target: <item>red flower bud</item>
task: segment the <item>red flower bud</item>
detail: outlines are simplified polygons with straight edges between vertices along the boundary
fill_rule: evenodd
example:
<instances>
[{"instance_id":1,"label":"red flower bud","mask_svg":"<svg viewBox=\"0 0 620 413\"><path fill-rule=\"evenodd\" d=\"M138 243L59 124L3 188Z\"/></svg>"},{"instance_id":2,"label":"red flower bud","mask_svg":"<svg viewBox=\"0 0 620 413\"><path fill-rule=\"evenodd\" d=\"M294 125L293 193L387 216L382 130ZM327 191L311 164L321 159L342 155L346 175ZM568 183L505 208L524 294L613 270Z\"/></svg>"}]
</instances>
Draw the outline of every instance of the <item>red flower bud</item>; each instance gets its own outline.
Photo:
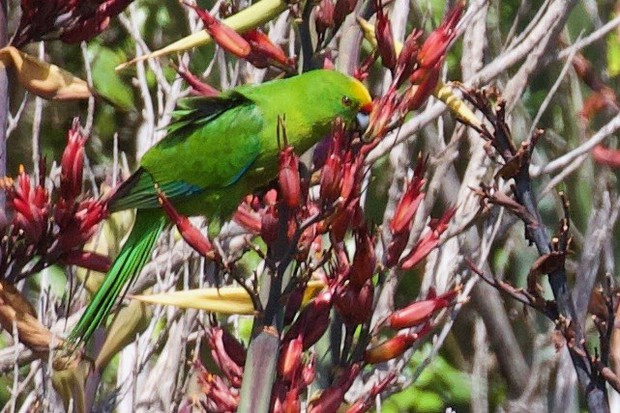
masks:
<instances>
[{"instance_id":1,"label":"red flower bud","mask_svg":"<svg viewBox=\"0 0 620 413\"><path fill-rule=\"evenodd\" d=\"M372 314L372 309L374 294L374 287L369 279L361 288L357 288L349 284L338 288L338 292L334 296L334 303L345 324L349 326L354 326L367 322Z\"/></svg>"},{"instance_id":2,"label":"red flower bud","mask_svg":"<svg viewBox=\"0 0 620 413\"><path fill-rule=\"evenodd\" d=\"M219 95L221 92L210 85L201 81L200 79L186 68L178 67L176 69L178 74L188 83L191 88L191 92L195 95L202 96L206 96L206 97Z\"/></svg>"},{"instance_id":3,"label":"red flower bud","mask_svg":"<svg viewBox=\"0 0 620 413\"><path fill-rule=\"evenodd\" d=\"M332 153L327 159L327 160L321 171L320 186L320 195L322 202L329 205L336 201L340 195L340 191L342 184L342 161L339 155Z\"/></svg>"},{"instance_id":4,"label":"red flower bud","mask_svg":"<svg viewBox=\"0 0 620 413\"><path fill-rule=\"evenodd\" d=\"M84 146L87 139L81 133L78 119L74 118L72 126L68 133L68 141L62 156L61 165L60 188L60 194L67 202L71 202L80 195L82 186L84 151Z\"/></svg>"},{"instance_id":5,"label":"red flower bud","mask_svg":"<svg viewBox=\"0 0 620 413\"><path fill-rule=\"evenodd\" d=\"M433 68L442 61L445 55L447 48L456 35L456 26L460 19L464 6L463 2L459 1L448 13L439 27L433 31L425 41L418 54L418 62L422 68L428 69Z\"/></svg>"},{"instance_id":6,"label":"red flower bud","mask_svg":"<svg viewBox=\"0 0 620 413\"><path fill-rule=\"evenodd\" d=\"M387 324L390 328L395 329L411 328L427 322L433 314L440 310L449 306L458 294L459 288L448 292L440 296L433 298L424 300L416 301L404 308L394 312L387 318Z\"/></svg>"},{"instance_id":7,"label":"red flower bud","mask_svg":"<svg viewBox=\"0 0 620 413\"><path fill-rule=\"evenodd\" d=\"M407 91L401 106L404 112L416 110L420 108L432 94L438 83L441 66L442 62L441 61L431 68L420 68L413 72L409 80L413 84Z\"/></svg>"},{"instance_id":8,"label":"red flower bud","mask_svg":"<svg viewBox=\"0 0 620 413\"><path fill-rule=\"evenodd\" d=\"M225 352L238 366L244 366L246 359L246 350L243 344L236 339L231 333L224 329L222 329L223 334L222 334L221 338Z\"/></svg>"},{"instance_id":9,"label":"red flower bud","mask_svg":"<svg viewBox=\"0 0 620 413\"><path fill-rule=\"evenodd\" d=\"M331 0L321 0L319 4L315 7L315 15L316 29L319 35L323 36L326 31L334 25L334 2Z\"/></svg>"},{"instance_id":10,"label":"red flower bud","mask_svg":"<svg viewBox=\"0 0 620 413\"><path fill-rule=\"evenodd\" d=\"M318 398L311 401L309 411L311 413L332 412L336 412L342 403L346 393L361 370L360 364L353 364L345 369L338 378L334 381L332 385L324 390Z\"/></svg>"},{"instance_id":11,"label":"red flower bud","mask_svg":"<svg viewBox=\"0 0 620 413\"><path fill-rule=\"evenodd\" d=\"M234 30L216 19L207 11L200 8L195 5L184 2L185 5L195 10L201 20L202 20L206 30L216 43L226 51L240 58L245 58L250 54L251 48L250 44L239 34Z\"/></svg>"},{"instance_id":12,"label":"red flower bud","mask_svg":"<svg viewBox=\"0 0 620 413\"><path fill-rule=\"evenodd\" d=\"M398 88L406 78L407 79L413 72L417 65L417 56L419 49L418 43L423 31L416 29L414 29L406 38L401 51L398 57L396 65L396 84Z\"/></svg>"},{"instance_id":13,"label":"red flower bud","mask_svg":"<svg viewBox=\"0 0 620 413\"><path fill-rule=\"evenodd\" d=\"M357 187L359 188L363 175L363 157L359 157L354 160L346 162L343 168L341 196L344 200L349 200L351 196L355 195Z\"/></svg>"},{"instance_id":14,"label":"red flower bud","mask_svg":"<svg viewBox=\"0 0 620 413\"><path fill-rule=\"evenodd\" d=\"M248 230L254 234L259 234L261 230L261 216L256 212L251 209L248 204L244 202L238 206L237 210L233 216L233 220L238 224Z\"/></svg>"},{"instance_id":15,"label":"red flower bud","mask_svg":"<svg viewBox=\"0 0 620 413\"><path fill-rule=\"evenodd\" d=\"M206 397L206 403L207 411L236 411L239 401L239 396L237 391L229 388L221 377L205 371L200 377L200 382Z\"/></svg>"},{"instance_id":16,"label":"red flower bud","mask_svg":"<svg viewBox=\"0 0 620 413\"><path fill-rule=\"evenodd\" d=\"M278 179L282 197L288 207L292 209L295 209L299 207L302 201L301 188L301 182L299 172L299 158L294 154L292 146L288 146L279 153L279 170Z\"/></svg>"},{"instance_id":17,"label":"red flower bud","mask_svg":"<svg viewBox=\"0 0 620 413\"><path fill-rule=\"evenodd\" d=\"M303 342L303 349L306 350L316 342L323 335L327 328L329 323L329 315L332 304L332 294L328 291L323 291L316 296L311 302L306 305L295 322L290 328L282 341L290 340L301 335Z\"/></svg>"},{"instance_id":18,"label":"red flower bud","mask_svg":"<svg viewBox=\"0 0 620 413\"><path fill-rule=\"evenodd\" d=\"M311 354L309 359L302 369L301 377L301 381L304 387L308 386L314 381L316 373L316 354Z\"/></svg>"},{"instance_id":19,"label":"red flower bud","mask_svg":"<svg viewBox=\"0 0 620 413\"><path fill-rule=\"evenodd\" d=\"M278 367L279 379L290 381L292 381L293 377L297 370L300 370L302 365L301 361L303 352L303 341L301 336L298 336L284 343L280 352Z\"/></svg>"},{"instance_id":20,"label":"red flower bud","mask_svg":"<svg viewBox=\"0 0 620 413\"><path fill-rule=\"evenodd\" d=\"M375 400L376 396L383 392L386 388L396 377L395 373L390 372L380 381L373 386L370 391L362 396L348 409L347 409L346 413L363 413L369 411L373 405Z\"/></svg>"},{"instance_id":21,"label":"red flower bud","mask_svg":"<svg viewBox=\"0 0 620 413\"><path fill-rule=\"evenodd\" d=\"M88 199L81 202L76 206L74 203L65 203L61 197L56 205L55 218L60 230L59 233L58 242L64 250L68 250L80 247L90 239L94 235L98 228L98 224L107 216L106 206L101 202Z\"/></svg>"},{"instance_id":22,"label":"red flower bud","mask_svg":"<svg viewBox=\"0 0 620 413\"><path fill-rule=\"evenodd\" d=\"M302 233L299 239L297 247L297 257L299 261L305 261L312 247L313 243L317 238L317 232L318 224L315 223L306 228Z\"/></svg>"},{"instance_id":23,"label":"red flower bud","mask_svg":"<svg viewBox=\"0 0 620 413\"><path fill-rule=\"evenodd\" d=\"M52 35L67 43L76 43L88 40L102 32L108 25L111 17L115 16L125 9L132 0L101 0L89 3L77 0L45 1L21 0L22 15L18 28L11 44L19 49L31 41L44 40Z\"/></svg>"},{"instance_id":24,"label":"red flower bud","mask_svg":"<svg viewBox=\"0 0 620 413\"><path fill-rule=\"evenodd\" d=\"M381 363L400 356L410 347L415 343L419 336L417 333L403 333L395 336L370 349L365 352L364 359L365 362L371 364Z\"/></svg>"},{"instance_id":25,"label":"red flower bud","mask_svg":"<svg viewBox=\"0 0 620 413\"><path fill-rule=\"evenodd\" d=\"M383 65L393 71L396 65L396 54L390 20L384 12L381 0L376 0L376 21L375 30L378 50L382 60Z\"/></svg>"},{"instance_id":26,"label":"red flower bud","mask_svg":"<svg viewBox=\"0 0 620 413\"><path fill-rule=\"evenodd\" d=\"M259 29L253 29L241 35L248 42L251 48L250 54L245 58L256 67L261 68L265 68L271 65L275 65L285 67L292 67L295 63L287 57L282 48L274 44L266 34Z\"/></svg>"},{"instance_id":27,"label":"red flower bud","mask_svg":"<svg viewBox=\"0 0 620 413\"><path fill-rule=\"evenodd\" d=\"M337 0L334 9L333 13L334 27L339 28L349 14L353 12L357 4L358 0Z\"/></svg>"},{"instance_id":28,"label":"red flower bud","mask_svg":"<svg viewBox=\"0 0 620 413\"><path fill-rule=\"evenodd\" d=\"M277 190L273 189L268 190L263 197L263 202L265 206L275 206L278 198L278 194Z\"/></svg>"},{"instance_id":29,"label":"red flower bud","mask_svg":"<svg viewBox=\"0 0 620 413\"><path fill-rule=\"evenodd\" d=\"M230 382L233 387L240 388L243 375L243 365L236 362L229 354L227 344L230 346L231 338L228 338L226 342L224 341L225 331L220 327L212 327L206 330L208 342L211 349L211 354L213 359L221 371ZM238 351L236 348L234 351Z\"/></svg>"},{"instance_id":30,"label":"red flower bud","mask_svg":"<svg viewBox=\"0 0 620 413\"><path fill-rule=\"evenodd\" d=\"M369 130L372 137L381 138L388 132L388 127L399 105L399 98L395 89L391 89L375 103L373 103L374 107L370 115Z\"/></svg>"},{"instance_id":31,"label":"red flower bud","mask_svg":"<svg viewBox=\"0 0 620 413\"><path fill-rule=\"evenodd\" d=\"M294 388L289 390L286 395L282 405L282 409L283 413L301 413L301 403L299 399L299 394L298 389Z\"/></svg>"},{"instance_id":32,"label":"red flower bud","mask_svg":"<svg viewBox=\"0 0 620 413\"><path fill-rule=\"evenodd\" d=\"M166 197L163 192L158 192L158 197L160 204L170 219L176 226L184 240L195 250L202 255L213 259L215 254L212 244L189 220L186 216L180 215Z\"/></svg>"},{"instance_id":33,"label":"red flower bud","mask_svg":"<svg viewBox=\"0 0 620 413\"><path fill-rule=\"evenodd\" d=\"M88 40L100 33L109 25L110 19L123 11L129 4L133 0L105 0L98 3L101 3L93 8L77 6L73 11L74 19L75 23L71 24L67 27L61 28L62 33L60 39L67 43L77 43Z\"/></svg>"},{"instance_id":34,"label":"red flower bud","mask_svg":"<svg viewBox=\"0 0 620 413\"><path fill-rule=\"evenodd\" d=\"M355 253L349 272L349 279L352 286L359 288L367 282L371 278L375 271L376 259L374 245L375 240L369 233L366 225L364 225L355 233L356 249Z\"/></svg>"},{"instance_id":35,"label":"red flower bud","mask_svg":"<svg viewBox=\"0 0 620 413\"><path fill-rule=\"evenodd\" d=\"M91 270L101 272L107 272L111 266L111 262L110 258L93 252L83 251L69 251L61 260L62 263L66 265L74 265Z\"/></svg>"},{"instance_id":36,"label":"red flower bud","mask_svg":"<svg viewBox=\"0 0 620 413\"><path fill-rule=\"evenodd\" d=\"M13 223L16 229L23 231L25 238L33 244L37 244L47 230L47 226L49 205L48 206L49 197L47 192L43 186L39 185L32 187L30 176L25 173L23 166L20 166L20 172L15 185L11 187L12 181L5 182L3 186L5 186L7 191L8 204L14 209L15 213Z\"/></svg>"},{"instance_id":37,"label":"red flower bud","mask_svg":"<svg viewBox=\"0 0 620 413\"><path fill-rule=\"evenodd\" d=\"M261 221L261 227L260 234L262 238L268 246L273 244L277 240L279 228L279 222L277 210L276 206L270 205L272 206L267 207L263 215Z\"/></svg>"},{"instance_id":38,"label":"red flower bud","mask_svg":"<svg viewBox=\"0 0 620 413\"><path fill-rule=\"evenodd\" d=\"M385 263L386 267L390 268L397 264L399 260L402 253L406 247L408 242L409 236L409 230L404 232L394 234L391 241L388 245Z\"/></svg>"},{"instance_id":39,"label":"red flower bud","mask_svg":"<svg viewBox=\"0 0 620 413\"><path fill-rule=\"evenodd\" d=\"M394 214L389 223L390 231L394 234L398 234L406 231L408 234L416 212L425 195L422 191L425 180L420 176L415 176L412 180L408 182L405 190L397 206Z\"/></svg>"}]
</instances>

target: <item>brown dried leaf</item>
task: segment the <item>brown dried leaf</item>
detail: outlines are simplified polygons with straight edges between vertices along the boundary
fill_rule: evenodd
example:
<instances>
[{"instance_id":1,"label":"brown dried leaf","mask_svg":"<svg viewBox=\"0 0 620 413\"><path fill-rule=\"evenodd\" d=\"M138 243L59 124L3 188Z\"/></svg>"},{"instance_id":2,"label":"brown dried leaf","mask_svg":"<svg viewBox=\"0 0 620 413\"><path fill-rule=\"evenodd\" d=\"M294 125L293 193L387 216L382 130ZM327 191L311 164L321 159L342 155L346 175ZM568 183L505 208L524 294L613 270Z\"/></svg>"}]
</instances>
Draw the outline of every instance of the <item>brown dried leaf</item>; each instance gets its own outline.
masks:
<instances>
[{"instance_id":1,"label":"brown dried leaf","mask_svg":"<svg viewBox=\"0 0 620 413\"><path fill-rule=\"evenodd\" d=\"M554 252L542 255L535 261L530 270L530 275L537 276L544 274L548 274L553 272L561 268L564 264L565 258L565 254L561 252Z\"/></svg>"},{"instance_id":2,"label":"brown dried leaf","mask_svg":"<svg viewBox=\"0 0 620 413\"><path fill-rule=\"evenodd\" d=\"M7 332L11 333L15 323L17 330L20 343L21 342L36 353L46 353L50 345L52 338L52 333L40 323L36 316L36 312L32 306L12 284L4 282L0 282L0 324Z\"/></svg>"}]
</instances>

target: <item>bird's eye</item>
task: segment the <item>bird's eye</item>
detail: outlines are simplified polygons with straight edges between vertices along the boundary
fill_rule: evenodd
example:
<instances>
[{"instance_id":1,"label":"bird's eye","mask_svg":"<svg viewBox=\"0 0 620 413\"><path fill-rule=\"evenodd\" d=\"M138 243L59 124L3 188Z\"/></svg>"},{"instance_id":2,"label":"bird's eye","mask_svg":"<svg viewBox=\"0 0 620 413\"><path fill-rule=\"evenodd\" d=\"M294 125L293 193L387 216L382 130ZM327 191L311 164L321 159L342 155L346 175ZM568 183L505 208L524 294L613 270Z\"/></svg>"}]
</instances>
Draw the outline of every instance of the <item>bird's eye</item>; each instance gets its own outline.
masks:
<instances>
[{"instance_id":1,"label":"bird's eye","mask_svg":"<svg viewBox=\"0 0 620 413\"><path fill-rule=\"evenodd\" d=\"M342 104L346 107L347 107L351 106L352 102L350 98L347 96L343 96L342 99Z\"/></svg>"}]
</instances>

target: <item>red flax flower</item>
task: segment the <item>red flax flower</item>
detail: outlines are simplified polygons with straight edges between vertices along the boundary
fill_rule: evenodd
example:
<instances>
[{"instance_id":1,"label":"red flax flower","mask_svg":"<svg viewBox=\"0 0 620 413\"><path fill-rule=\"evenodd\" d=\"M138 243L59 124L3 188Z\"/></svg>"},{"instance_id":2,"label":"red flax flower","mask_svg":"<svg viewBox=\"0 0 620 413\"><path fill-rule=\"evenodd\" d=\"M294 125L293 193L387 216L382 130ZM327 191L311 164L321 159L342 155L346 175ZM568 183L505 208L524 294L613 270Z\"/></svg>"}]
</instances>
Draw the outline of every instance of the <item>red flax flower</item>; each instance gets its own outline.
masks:
<instances>
[{"instance_id":1,"label":"red flax flower","mask_svg":"<svg viewBox=\"0 0 620 413\"><path fill-rule=\"evenodd\" d=\"M281 195L285 203L289 208L294 209L298 208L302 204L301 181L299 171L299 158L294 152L292 146L287 146L279 153L279 169L278 180L281 192Z\"/></svg>"},{"instance_id":2,"label":"red flax flower","mask_svg":"<svg viewBox=\"0 0 620 413\"><path fill-rule=\"evenodd\" d=\"M420 336L418 333L407 332L397 335L366 351L364 357L364 362L371 364L381 363L400 356L417 341Z\"/></svg>"},{"instance_id":3,"label":"red flax flower","mask_svg":"<svg viewBox=\"0 0 620 413\"><path fill-rule=\"evenodd\" d=\"M239 401L239 394L237 389L231 389L224 379L207 371L205 367L197 360L194 365L197 369L201 370L199 377L199 382L206 397L202 402L204 409L209 412L231 412L236 411Z\"/></svg>"},{"instance_id":4,"label":"red flax flower","mask_svg":"<svg viewBox=\"0 0 620 413\"><path fill-rule=\"evenodd\" d=\"M6 279L16 281L55 263L80 266L99 271L106 271L110 262L108 258L92 252L82 251L83 246L95 233L99 224L107 215L105 204L88 197L82 191L85 137L80 132L79 122L75 120L68 134L68 142L61 160L60 185L49 191L40 183L36 185L22 167L15 183L6 177L0 185L6 192L8 211L12 213L11 227L6 228L6 242L0 246L0 271ZM45 165L41 165L41 175L44 175ZM26 262L32 262L32 266L25 267ZM55 180L53 175L50 180Z\"/></svg>"},{"instance_id":5,"label":"red flax flower","mask_svg":"<svg viewBox=\"0 0 620 413\"><path fill-rule=\"evenodd\" d=\"M41 185L33 185L31 178L25 171L22 165L20 171L15 187L8 187L8 204L15 212L13 222L16 230L22 232L27 240L33 244L37 244L41 239L47 230L49 207L49 195L45 188Z\"/></svg>"},{"instance_id":6,"label":"red flax flower","mask_svg":"<svg viewBox=\"0 0 620 413\"><path fill-rule=\"evenodd\" d=\"M84 158L84 148L87 138L82 135L77 117L73 122L72 127L68 133L68 142L62 156L61 163L60 185L59 189L60 195L54 209L54 219L59 228L58 241L63 250L68 251L81 248L94 234L98 227L98 223L106 217L107 213L103 203L89 199L81 200L82 194ZM75 251L69 256L65 256L63 260L64 264L71 263L77 265L83 265L90 260L92 264L88 268L96 269L101 267L103 261L99 262L96 256L92 254L84 254L80 251Z\"/></svg>"},{"instance_id":7,"label":"red flax flower","mask_svg":"<svg viewBox=\"0 0 620 413\"><path fill-rule=\"evenodd\" d=\"M193 4L184 1L184 4L194 10L202 21L206 30L216 43L226 51L238 57L245 57L250 54L251 49L250 44L239 34L235 30L216 19L206 10L204 10Z\"/></svg>"},{"instance_id":8,"label":"red flax flower","mask_svg":"<svg viewBox=\"0 0 620 413\"><path fill-rule=\"evenodd\" d=\"M22 15L18 28L11 44L19 49L29 42L58 38L67 43L77 43L91 39L107 28L111 18L122 12L133 0L100 0L96 1L88 0L21 0Z\"/></svg>"},{"instance_id":9,"label":"red flax flower","mask_svg":"<svg viewBox=\"0 0 620 413\"><path fill-rule=\"evenodd\" d=\"M460 0L448 13L439 27L432 32L426 40L418 53L417 59L421 69L431 69L444 60L445 54L450 43L456 35L455 30L464 9L464 3Z\"/></svg>"},{"instance_id":10,"label":"red flax flower","mask_svg":"<svg viewBox=\"0 0 620 413\"><path fill-rule=\"evenodd\" d=\"M388 245L386 257L386 265L389 267L395 266L398 261L407 244L409 238L411 226L418 208L424 198L425 194L422 191L425 181L423 177L426 166L426 159L420 157L415 169L413 179L408 182L405 190L397 206L394 214L389 223L390 231L392 235L392 239Z\"/></svg>"},{"instance_id":11,"label":"red flax flower","mask_svg":"<svg viewBox=\"0 0 620 413\"><path fill-rule=\"evenodd\" d=\"M415 169L413 178L407 183L406 188L397 206L394 214L389 223L389 227L392 234L399 234L404 232L408 233L413 221L415 214L425 195L422 191L422 189L426 181L423 177L426 167L426 159L420 158Z\"/></svg>"},{"instance_id":12,"label":"red flax flower","mask_svg":"<svg viewBox=\"0 0 620 413\"><path fill-rule=\"evenodd\" d=\"M80 195L82 191L84 152L84 146L87 139L81 133L77 117L73 122L72 127L68 133L68 140L67 145L63 153L61 161L60 194L63 199L68 203L72 202Z\"/></svg>"},{"instance_id":13,"label":"red flax flower","mask_svg":"<svg viewBox=\"0 0 620 413\"><path fill-rule=\"evenodd\" d=\"M247 230L254 234L260 234L261 230L261 215L259 211L254 210L250 204L253 197L252 195L249 195L238 207L233 218L235 222ZM250 201L247 201L249 197Z\"/></svg>"},{"instance_id":14,"label":"red flax flower","mask_svg":"<svg viewBox=\"0 0 620 413\"><path fill-rule=\"evenodd\" d=\"M447 14L441 25L430 34L416 54L417 67L409 77L409 80L414 86L407 91L402 104L402 110L405 112L418 109L428 98L435 88L438 82L441 67L448 47L456 35L456 26L459 21L464 8L464 3L458 2ZM409 47L414 47L410 43ZM408 50L406 53L411 54Z\"/></svg>"},{"instance_id":15,"label":"red flax flower","mask_svg":"<svg viewBox=\"0 0 620 413\"><path fill-rule=\"evenodd\" d=\"M310 402L309 413L331 412L336 412L342 403L345 395L349 388L350 388L361 369L360 364L352 364L354 365L347 366L335 380L332 385L324 390L318 398Z\"/></svg>"},{"instance_id":16,"label":"red flax flower","mask_svg":"<svg viewBox=\"0 0 620 413\"><path fill-rule=\"evenodd\" d=\"M382 60L383 65L388 68L393 72L396 66L397 58L396 53L390 20L384 12L383 8L383 4L381 0L376 0L375 4L376 10L376 24L375 31L377 42L377 47Z\"/></svg>"},{"instance_id":17,"label":"red flax flower","mask_svg":"<svg viewBox=\"0 0 620 413\"><path fill-rule=\"evenodd\" d=\"M220 94L220 91L208 84L203 82L186 67L184 66L182 67L175 67L177 72L187 83L191 88L190 92L194 95L199 96L204 96L208 97L212 96L216 96Z\"/></svg>"},{"instance_id":18,"label":"red flax flower","mask_svg":"<svg viewBox=\"0 0 620 413\"><path fill-rule=\"evenodd\" d=\"M372 387L370 391L362 396L347 409L345 413L361 413L369 411L372 407L375 402L376 396L383 392L392 381L396 378L396 374L393 372L389 372L385 377Z\"/></svg>"},{"instance_id":19,"label":"red flax flower","mask_svg":"<svg viewBox=\"0 0 620 413\"><path fill-rule=\"evenodd\" d=\"M288 381L292 381L296 372L302 366L303 340L301 334L285 342L282 346L282 350L280 351L278 367L279 379Z\"/></svg>"},{"instance_id":20,"label":"red flax flower","mask_svg":"<svg viewBox=\"0 0 620 413\"><path fill-rule=\"evenodd\" d=\"M420 325L429 321L432 316L439 311L453 304L460 290L460 286L437 297L416 301L401 309L394 312L388 317L387 322L388 327L395 329L401 329L414 327Z\"/></svg>"},{"instance_id":21,"label":"red flax flower","mask_svg":"<svg viewBox=\"0 0 620 413\"><path fill-rule=\"evenodd\" d=\"M315 17L316 29L320 39L324 37L326 31L334 25L334 2L331 0L321 0L317 5L315 9Z\"/></svg>"},{"instance_id":22,"label":"red flax flower","mask_svg":"<svg viewBox=\"0 0 620 413\"><path fill-rule=\"evenodd\" d=\"M243 58L258 68L266 68L272 65L276 66L288 71L294 70L295 64L294 59L287 57L282 48L271 41L267 34L257 28L242 34L242 37L249 43L251 50L249 54Z\"/></svg>"},{"instance_id":23,"label":"red flax flower","mask_svg":"<svg viewBox=\"0 0 620 413\"><path fill-rule=\"evenodd\" d=\"M347 16L354 11L355 7L357 6L358 0L336 0L334 8L333 16L334 22L334 29L338 29L342 24Z\"/></svg>"},{"instance_id":24,"label":"red flax flower","mask_svg":"<svg viewBox=\"0 0 620 413\"><path fill-rule=\"evenodd\" d=\"M274 44L265 33L258 29L253 29L243 34L239 34L233 29L215 18L206 10L204 10L193 4L184 1L185 5L192 8L203 22L205 29L217 44L223 49L229 53L239 58L246 60L258 68L268 68L271 64L287 70L294 66L294 62L286 56L282 48Z\"/></svg>"},{"instance_id":25,"label":"red flax flower","mask_svg":"<svg viewBox=\"0 0 620 413\"><path fill-rule=\"evenodd\" d=\"M412 249L406 257L401 260L400 267L404 270L411 269L421 261L438 245L440 236L449 227L449 222L455 214L456 210L455 208L449 208L439 220L433 218L429 224L429 231L426 232Z\"/></svg>"},{"instance_id":26,"label":"red flax flower","mask_svg":"<svg viewBox=\"0 0 620 413\"><path fill-rule=\"evenodd\" d=\"M199 253L204 256L212 259L216 258L214 249L209 239L202 234L199 229L192 224L186 216L179 214L162 191L158 191L158 198L162 207L170 219L176 226L184 240L194 249Z\"/></svg>"},{"instance_id":27,"label":"red flax flower","mask_svg":"<svg viewBox=\"0 0 620 413\"><path fill-rule=\"evenodd\" d=\"M325 332L329 324L329 316L332 305L332 293L328 291L323 291L316 296L311 302L306 305L297 318L295 322L290 328L283 339L283 342L289 341L301 335L303 344L303 349L306 350L315 343Z\"/></svg>"},{"instance_id":28,"label":"red flax flower","mask_svg":"<svg viewBox=\"0 0 620 413\"><path fill-rule=\"evenodd\" d=\"M348 278L351 285L355 287L360 288L371 278L375 271L376 261L375 250L374 246L375 242L375 238L370 234L367 225L363 225L355 232L356 249L352 263L349 269L349 274Z\"/></svg>"},{"instance_id":29,"label":"red flax flower","mask_svg":"<svg viewBox=\"0 0 620 413\"><path fill-rule=\"evenodd\" d=\"M218 367L233 387L240 388L243 375L243 364L245 361L245 352L242 346L228 333L220 327L212 327L207 329L206 334L212 357Z\"/></svg>"}]
</instances>

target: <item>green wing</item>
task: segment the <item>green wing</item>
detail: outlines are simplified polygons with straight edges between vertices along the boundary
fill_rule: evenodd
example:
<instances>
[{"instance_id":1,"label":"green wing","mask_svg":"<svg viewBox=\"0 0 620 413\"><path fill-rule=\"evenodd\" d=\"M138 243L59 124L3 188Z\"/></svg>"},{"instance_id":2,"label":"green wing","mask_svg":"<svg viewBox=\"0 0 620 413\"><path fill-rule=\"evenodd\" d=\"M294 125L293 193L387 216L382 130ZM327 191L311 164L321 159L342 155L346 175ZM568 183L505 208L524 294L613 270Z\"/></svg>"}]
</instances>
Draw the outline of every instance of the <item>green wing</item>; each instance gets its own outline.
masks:
<instances>
[{"instance_id":1,"label":"green wing","mask_svg":"<svg viewBox=\"0 0 620 413\"><path fill-rule=\"evenodd\" d=\"M180 109L173 114L173 121L168 128L168 135L147 152L141 162L141 168L118 189L110 203L112 211L130 208L157 208L158 204L154 184L158 184L160 188L173 203L182 202L186 197L210 190L225 188L236 183L257 158L261 151L260 134L263 127L263 116L255 104L238 93L230 92L221 97L186 99L179 104Z\"/></svg>"}]
</instances>

